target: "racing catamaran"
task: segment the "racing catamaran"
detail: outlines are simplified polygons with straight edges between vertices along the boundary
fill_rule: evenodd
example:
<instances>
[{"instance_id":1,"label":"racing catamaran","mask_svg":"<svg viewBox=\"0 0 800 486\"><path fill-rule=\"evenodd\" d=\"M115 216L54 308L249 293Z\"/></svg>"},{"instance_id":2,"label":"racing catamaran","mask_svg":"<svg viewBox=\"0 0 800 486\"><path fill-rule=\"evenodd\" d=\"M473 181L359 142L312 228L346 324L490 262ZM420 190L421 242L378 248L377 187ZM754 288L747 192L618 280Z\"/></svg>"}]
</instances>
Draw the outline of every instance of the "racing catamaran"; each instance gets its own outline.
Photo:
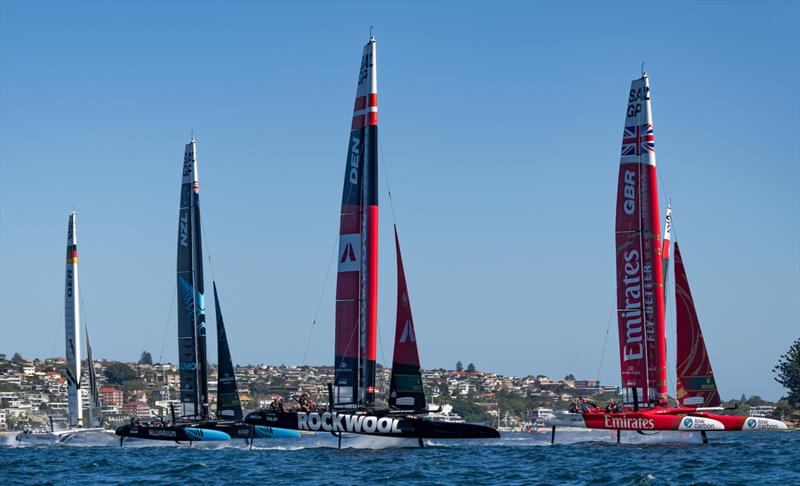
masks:
<instances>
[{"instance_id":1,"label":"racing catamaran","mask_svg":"<svg viewBox=\"0 0 800 486\"><path fill-rule=\"evenodd\" d=\"M32 431L27 429L16 436L16 440L20 442L51 443L64 443L71 440L78 434L85 434L91 432L103 432L102 428L95 426L94 415L99 406L91 349L88 344L88 328L86 332L88 359L90 392L90 420L89 427L84 427L83 410L81 395L80 305L78 279L76 211L69 215L66 261L65 300L65 316L66 370L68 409L67 428L63 430L55 430L51 420L50 430Z\"/></svg>"},{"instance_id":2,"label":"racing catamaran","mask_svg":"<svg viewBox=\"0 0 800 486\"><path fill-rule=\"evenodd\" d=\"M257 438L296 438L300 436L297 431L277 429L270 426L256 426L244 423L232 362L215 282L213 286L215 300L219 367L216 417L212 417L209 408L208 385L208 366L206 350L206 329L202 251L202 236L199 207L199 186L197 168L196 142L193 138L186 146L183 164L179 219L177 263L177 290L182 305L178 305L178 333L181 409L177 418L173 408L170 422L164 419L150 422L133 421L116 429L116 435L120 436L120 446L126 437L191 443L195 441L227 441L233 438L244 439L250 443Z\"/></svg>"},{"instance_id":3,"label":"racing catamaran","mask_svg":"<svg viewBox=\"0 0 800 486\"><path fill-rule=\"evenodd\" d=\"M428 412L422 384L416 338L397 236L395 227L398 274L398 302L393 365L388 409L375 409L376 380L378 221L378 143L376 41L371 35L363 50L348 146L340 220L340 232L336 297L334 383L329 385L329 407L324 410L276 411L264 410L250 413L245 419L247 423L310 431L329 432L339 438L340 448L342 433L364 434L398 438L416 438L421 447L423 438L489 438L500 437L495 429L480 425L434 421L424 417Z\"/></svg>"},{"instance_id":4,"label":"racing catamaran","mask_svg":"<svg viewBox=\"0 0 800 486\"><path fill-rule=\"evenodd\" d=\"M605 412L595 408L578 413L561 413L552 422L552 442L558 425L616 430L619 443L621 430L646 431L698 431L707 443L706 431L754 431L783 430L788 427L781 421L764 418L714 414L710 412L723 410L717 390L677 241L675 245L675 267L677 358L677 407L668 406L666 379L665 288L672 220L671 209L668 205L665 236L662 242L659 220L654 135L650 101L649 77L644 72L641 78L633 81L629 93L621 151L616 214L617 304L621 376L623 391L623 408L618 411Z\"/></svg>"}]
</instances>

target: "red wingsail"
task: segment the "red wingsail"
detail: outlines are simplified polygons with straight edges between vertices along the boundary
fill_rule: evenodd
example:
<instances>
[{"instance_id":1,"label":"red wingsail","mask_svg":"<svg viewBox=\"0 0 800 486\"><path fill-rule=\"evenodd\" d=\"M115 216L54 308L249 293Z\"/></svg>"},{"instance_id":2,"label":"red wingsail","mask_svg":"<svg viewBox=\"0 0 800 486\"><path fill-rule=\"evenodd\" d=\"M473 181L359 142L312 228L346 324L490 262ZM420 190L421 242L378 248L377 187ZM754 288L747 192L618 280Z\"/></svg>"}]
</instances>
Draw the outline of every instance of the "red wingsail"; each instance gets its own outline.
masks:
<instances>
[{"instance_id":1,"label":"red wingsail","mask_svg":"<svg viewBox=\"0 0 800 486\"><path fill-rule=\"evenodd\" d=\"M394 231L396 250L398 287L396 329L395 336L389 402L391 408L414 410L426 410L426 401L423 388L418 350L413 320L397 231L395 226Z\"/></svg>"},{"instance_id":2,"label":"red wingsail","mask_svg":"<svg viewBox=\"0 0 800 486\"><path fill-rule=\"evenodd\" d=\"M377 157L377 103L376 50L374 37L370 39L363 52L349 140L341 210L336 301L334 404L338 408L370 407L374 404L377 319L377 268L378 234Z\"/></svg>"},{"instance_id":3,"label":"red wingsail","mask_svg":"<svg viewBox=\"0 0 800 486\"><path fill-rule=\"evenodd\" d=\"M617 299L622 387L624 402L635 407L646 407L666 400L666 344L664 326L664 302L660 229L653 126L650 105L649 79L644 75L639 79L633 81L630 89L621 151L616 214L616 241Z\"/></svg>"},{"instance_id":4,"label":"red wingsail","mask_svg":"<svg viewBox=\"0 0 800 486\"><path fill-rule=\"evenodd\" d=\"M674 244L677 344L677 398L680 406L704 407L719 406L721 402L715 382L713 372L704 341L677 240Z\"/></svg>"}]
</instances>

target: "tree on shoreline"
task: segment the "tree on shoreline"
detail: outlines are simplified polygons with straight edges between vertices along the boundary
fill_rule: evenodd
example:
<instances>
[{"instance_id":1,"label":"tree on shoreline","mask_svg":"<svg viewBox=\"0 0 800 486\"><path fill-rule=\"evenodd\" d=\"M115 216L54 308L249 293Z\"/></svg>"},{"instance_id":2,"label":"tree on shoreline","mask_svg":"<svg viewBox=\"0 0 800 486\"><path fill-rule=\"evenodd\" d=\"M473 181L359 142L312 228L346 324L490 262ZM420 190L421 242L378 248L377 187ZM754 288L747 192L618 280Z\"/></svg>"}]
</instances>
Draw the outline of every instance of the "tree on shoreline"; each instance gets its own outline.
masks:
<instances>
[{"instance_id":1,"label":"tree on shoreline","mask_svg":"<svg viewBox=\"0 0 800 486\"><path fill-rule=\"evenodd\" d=\"M789 390L788 399L789 405L795 408L800 408L800 337L790 347L787 353L781 356L779 362L772 370L777 374L775 380Z\"/></svg>"}]
</instances>

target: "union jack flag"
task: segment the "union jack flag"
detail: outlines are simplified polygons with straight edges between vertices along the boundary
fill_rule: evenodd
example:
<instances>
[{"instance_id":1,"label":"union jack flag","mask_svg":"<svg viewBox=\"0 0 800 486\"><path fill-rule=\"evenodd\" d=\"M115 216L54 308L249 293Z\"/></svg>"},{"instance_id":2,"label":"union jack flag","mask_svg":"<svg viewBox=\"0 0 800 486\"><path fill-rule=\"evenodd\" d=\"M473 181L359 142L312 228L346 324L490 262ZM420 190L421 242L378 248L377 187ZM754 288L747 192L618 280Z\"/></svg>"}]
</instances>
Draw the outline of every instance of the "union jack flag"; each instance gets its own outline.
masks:
<instances>
[{"instance_id":1,"label":"union jack flag","mask_svg":"<svg viewBox=\"0 0 800 486\"><path fill-rule=\"evenodd\" d=\"M641 155L644 151L655 152L654 143L654 132L652 124L644 124L646 125L625 127L624 129L621 152L621 156L630 156Z\"/></svg>"}]
</instances>

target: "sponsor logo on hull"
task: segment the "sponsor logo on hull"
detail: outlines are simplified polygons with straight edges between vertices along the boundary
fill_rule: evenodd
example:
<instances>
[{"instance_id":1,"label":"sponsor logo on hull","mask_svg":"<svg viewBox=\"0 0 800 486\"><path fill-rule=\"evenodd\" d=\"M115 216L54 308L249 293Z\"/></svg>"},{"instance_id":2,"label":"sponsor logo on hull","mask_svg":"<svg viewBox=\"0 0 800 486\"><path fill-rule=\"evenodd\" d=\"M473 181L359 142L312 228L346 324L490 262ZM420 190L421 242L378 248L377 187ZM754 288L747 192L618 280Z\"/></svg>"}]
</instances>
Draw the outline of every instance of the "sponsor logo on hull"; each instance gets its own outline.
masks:
<instances>
[{"instance_id":1,"label":"sponsor logo on hull","mask_svg":"<svg viewBox=\"0 0 800 486\"><path fill-rule=\"evenodd\" d=\"M400 426L400 419L367 415L341 414L335 412L313 413L297 412L298 430L337 432L345 432L367 434L401 434Z\"/></svg>"},{"instance_id":2,"label":"sponsor logo on hull","mask_svg":"<svg viewBox=\"0 0 800 486\"><path fill-rule=\"evenodd\" d=\"M156 437L177 438L176 430L155 429L148 429L148 436L152 437ZM133 432L133 430L130 431Z\"/></svg>"},{"instance_id":3,"label":"sponsor logo on hull","mask_svg":"<svg viewBox=\"0 0 800 486\"><path fill-rule=\"evenodd\" d=\"M653 430L655 427L655 421L651 418L637 417L613 417L605 414L604 419L604 424L606 428L611 429L638 430Z\"/></svg>"},{"instance_id":4,"label":"sponsor logo on hull","mask_svg":"<svg viewBox=\"0 0 800 486\"><path fill-rule=\"evenodd\" d=\"M754 417L748 417L744 423L741 430L746 431L755 431L778 430L786 430L787 426L782 422L777 420Z\"/></svg>"},{"instance_id":5,"label":"sponsor logo on hull","mask_svg":"<svg viewBox=\"0 0 800 486\"><path fill-rule=\"evenodd\" d=\"M684 417L679 424L678 430L685 431L721 430L725 429L722 423L716 420L698 417Z\"/></svg>"}]
</instances>

